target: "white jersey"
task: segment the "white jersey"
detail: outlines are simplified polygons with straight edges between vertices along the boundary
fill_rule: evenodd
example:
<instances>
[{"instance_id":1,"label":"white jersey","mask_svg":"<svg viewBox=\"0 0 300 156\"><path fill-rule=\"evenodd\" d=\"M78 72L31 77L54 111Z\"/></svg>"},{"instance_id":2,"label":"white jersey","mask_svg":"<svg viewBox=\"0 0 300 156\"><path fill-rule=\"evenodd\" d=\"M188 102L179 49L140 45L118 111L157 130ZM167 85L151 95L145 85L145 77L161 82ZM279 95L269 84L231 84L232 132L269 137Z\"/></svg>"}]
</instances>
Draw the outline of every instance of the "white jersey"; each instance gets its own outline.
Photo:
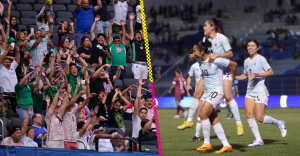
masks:
<instances>
[{"instance_id":1,"label":"white jersey","mask_svg":"<svg viewBox=\"0 0 300 156\"><path fill-rule=\"evenodd\" d=\"M247 58L244 62L244 74L255 73L263 73L272 68L270 66L264 57L258 54L257 54L253 60L250 60L250 58ZM260 96L264 95L265 96L269 96L268 90L267 89L264 83L265 82L265 78L263 77L256 77L258 78L250 79L248 77L248 82L246 95L253 96Z\"/></svg>"},{"instance_id":2,"label":"white jersey","mask_svg":"<svg viewBox=\"0 0 300 156\"><path fill-rule=\"evenodd\" d=\"M232 49L230 45L229 40L226 36L220 33L217 33L216 37L212 42L210 38L208 39L211 43L212 44L211 48L208 48L208 52L209 51L213 54L222 54ZM230 71L232 70L228 67L224 68L223 69L224 74L227 74L229 70ZM205 36L203 39L203 42L205 42Z\"/></svg>"},{"instance_id":3,"label":"white jersey","mask_svg":"<svg viewBox=\"0 0 300 156\"><path fill-rule=\"evenodd\" d=\"M195 91L198 84L199 80L200 82L202 72L201 71L200 66L198 62L197 62L193 64L190 69L188 73L190 77L191 76L195 77L195 83L196 81L195 87Z\"/></svg>"},{"instance_id":4,"label":"white jersey","mask_svg":"<svg viewBox=\"0 0 300 156\"><path fill-rule=\"evenodd\" d=\"M204 93L218 92L219 94L223 94L223 88L222 84L223 74L222 68L225 67L227 67L229 64L229 60L224 58L218 58L213 62L215 63L208 63L208 59L202 62L201 68L202 72L202 77L204 81L205 85L205 88Z\"/></svg>"}]
</instances>

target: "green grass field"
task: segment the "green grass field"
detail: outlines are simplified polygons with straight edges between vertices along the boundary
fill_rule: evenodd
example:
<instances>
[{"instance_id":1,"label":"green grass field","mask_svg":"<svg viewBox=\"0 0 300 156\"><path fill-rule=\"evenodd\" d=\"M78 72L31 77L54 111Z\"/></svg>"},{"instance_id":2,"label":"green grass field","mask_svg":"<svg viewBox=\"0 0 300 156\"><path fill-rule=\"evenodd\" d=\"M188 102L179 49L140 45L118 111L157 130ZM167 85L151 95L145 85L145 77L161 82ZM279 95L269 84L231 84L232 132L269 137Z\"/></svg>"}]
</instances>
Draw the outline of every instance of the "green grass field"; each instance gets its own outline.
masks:
<instances>
[{"instance_id":1,"label":"green grass field","mask_svg":"<svg viewBox=\"0 0 300 156\"><path fill-rule=\"evenodd\" d=\"M232 153L224 153L221 155L240 156L259 156L263 155L274 156L299 156L300 144L300 108L266 108L266 114L280 120L282 119L286 122L286 127L288 132L286 137L282 138L279 130L277 126L264 124L257 122L261 136L265 144L264 146L248 147L246 146L255 139L253 134L250 129L245 116L245 109L240 109L241 116L244 128L244 135L240 137L237 137L235 119L226 120L227 109L222 109L219 115L221 123L225 131L226 136L233 149ZM185 120L181 111L181 119L175 119L173 118L176 113L176 109L158 109L159 125L163 155L166 156L188 156L201 155L216 155L214 152L222 148L222 144L214 133L213 128L211 128L211 137L212 151L206 153L202 153L195 150L203 144L203 134L201 129L200 136L201 140L198 142L189 142L195 134L196 116L194 119L194 126L190 129L182 131L177 130L177 126L182 124Z\"/></svg>"}]
</instances>

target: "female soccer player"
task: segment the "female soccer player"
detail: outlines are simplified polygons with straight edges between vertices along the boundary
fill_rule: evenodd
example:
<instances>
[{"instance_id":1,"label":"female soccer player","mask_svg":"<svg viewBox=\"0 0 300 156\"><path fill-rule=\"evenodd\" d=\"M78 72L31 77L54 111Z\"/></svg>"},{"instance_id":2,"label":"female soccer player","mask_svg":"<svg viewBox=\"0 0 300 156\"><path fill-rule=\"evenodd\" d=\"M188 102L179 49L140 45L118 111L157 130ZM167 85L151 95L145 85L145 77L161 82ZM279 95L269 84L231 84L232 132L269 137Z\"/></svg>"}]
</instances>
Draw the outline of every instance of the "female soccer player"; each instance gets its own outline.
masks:
<instances>
[{"instance_id":1,"label":"female soccer player","mask_svg":"<svg viewBox=\"0 0 300 156\"><path fill-rule=\"evenodd\" d=\"M207 50L211 46L211 42L207 41L205 42L207 43L201 42L199 46L200 56L203 60L201 67L202 73L202 77L204 81L205 86L204 93L201 98L204 102L202 106L200 107L199 114L202 121L201 121L204 139L204 144L197 149L197 151L207 151L212 149L210 142L210 127L211 123L216 134L223 145L222 149L215 152L217 153L232 152L232 146L228 142L224 132L224 130L218 119L218 110L221 104L224 99L223 84L222 86L223 76L223 67L231 67L232 75L235 76L237 67L237 64L234 62L224 58L216 58L213 63L209 63L209 59L212 54ZM234 76L232 80L234 80Z\"/></svg>"},{"instance_id":2,"label":"female soccer player","mask_svg":"<svg viewBox=\"0 0 300 156\"><path fill-rule=\"evenodd\" d=\"M185 88L187 92L187 95L190 96L190 95L186 86L186 82L184 78L182 76L182 71L179 69L177 69L175 73L176 75L176 76L173 81L173 84L170 89L168 93L171 94L172 89L175 87L175 97L177 108L177 115L174 116L174 118L180 118L179 113L181 109L184 113L184 116L187 117L188 112L183 109L180 105L180 101L183 99L184 93L185 95L184 88Z\"/></svg>"},{"instance_id":3,"label":"female soccer player","mask_svg":"<svg viewBox=\"0 0 300 156\"><path fill-rule=\"evenodd\" d=\"M244 62L244 73L241 75L236 77L237 80L244 80L248 78L248 83L245 101L245 107L247 120L250 127L256 139L250 144L247 146L260 146L264 145L259 132L258 127L254 118L254 115L259 122L267 124L273 124L278 126L281 133L282 137L286 136L287 132L284 121L282 120L279 121L269 116L265 116L265 108L267 105L269 93L264 83L265 81L265 77L272 76L273 72L270 66L264 57L256 53L259 49L259 43L255 40L250 40L247 44L247 50L250 55Z\"/></svg>"},{"instance_id":4,"label":"female soccer player","mask_svg":"<svg viewBox=\"0 0 300 156\"><path fill-rule=\"evenodd\" d=\"M233 56L228 38L227 37L222 34L224 34L222 21L213 18L206 20L203 30L204 28L204 33L205 37L203 38L203 42L205 42L205 40L209 40L213 46L208 49L210 53L212 53L213 54L209 56L209 62L211 63L218 58L225 58L229 59ZM225 96L225 98L228 103L231 110L236 121L237 127L237 134L238 136L242 136L244 132L242 123L241 122L240 115L237 104L233 97L231 90L233 81L232 80L232 76L231 71L229 67L225 67L224 69L223 67L223 82L220 84L223 85L223 89Z\"/></svg>"}]
</instances>

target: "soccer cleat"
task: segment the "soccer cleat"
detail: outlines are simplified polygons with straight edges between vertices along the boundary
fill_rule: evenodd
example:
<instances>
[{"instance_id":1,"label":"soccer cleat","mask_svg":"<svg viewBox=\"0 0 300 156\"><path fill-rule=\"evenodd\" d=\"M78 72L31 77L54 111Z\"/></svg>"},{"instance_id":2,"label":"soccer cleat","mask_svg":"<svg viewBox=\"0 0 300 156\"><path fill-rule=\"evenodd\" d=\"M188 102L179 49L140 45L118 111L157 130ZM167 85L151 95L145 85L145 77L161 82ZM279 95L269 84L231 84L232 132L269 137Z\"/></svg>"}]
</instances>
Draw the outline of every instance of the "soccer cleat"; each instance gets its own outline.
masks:
<instances>
[{"instance_id":1,"label":"soccer cleat","mask_svg":"<svg viewBox=\"0 0 300 156\"><path fill-rule=\"evenodd\" d=\"M231 119L230 114L227 114L226 119Z\"/></svg>"},{"instance_id":2,"label":"soccer cleat","mask_svg":"<svg viewBox=\"0 0 300 156\"><path fill-rule=\"evenodd\" d=\"M220 150L215 152L215 153L219 153L232 152L232 147L230 144L229 146L225 146Z\"/></svg>"},{"instance_id":3,"label":"soccer cleat","mask_svg":"<svg viewBox=\"0 0 300 156\"><path fill-rule=\"evenodd\" d=\"M202 152L208 151L212 150L212 146L209 144L204 143L204 144L196 149L197 151Z\"/></svg>"},{"instance_id":4,"label":"soccer cleat","mask_svg":"<svg viewBox=\"0 0 300 156\"><path fill-rule=\"evenodd\" d=\"M282 137L285 137L287 133L286 126L285 128L285 123L282 119L281 121L280 119L279 124L278 126L281 133Z\"/></svg>"},{"instance_id":5,"label":"soccer cleat","mask_svg":"<svg viewBox=\"0 0 300 156\"><path fill-rule=\"evenodd\" d=\"M175 115L174 118L177 119L181 117L179 115Z\"/></svg>"},{"instance_id":6,"label":"soccer cleat","mask_svg":"<svg viewBox=\"0 0 300 156\"><path fill-rule=\"evenodd\" d=\"M188 111L185 111L184 113L184 117L187 118L188 116Z\"/></svg>"},{"instance_id":7,"label":"soccer cleat","mask_svg":"<svg viewBox=\"0 0 300 156\"><path fill-rule=\"evenodd\" d=\"M194 136L190 142L198 142L200 140L199 137Z\"/></svg>"},{"instance_id":8,"label":"soccer cleat","mask_svg":"<svg viewBox=\"0 0 300 156\"><path fill-rule=\"evenodd\" d=\"M241 122L239 125L238 123L236 128L237 130L237 134L238 136L242 136L244 133L243 126Z\"/></svg>"},{"instance_id":9,"label":"soccer cleat","mask_svg":"<svg viewBox=\"0 0 300 156\"><path fill-rule=\"evenodd\" d=\"M263 146L264 144L264 142L263 141L259 141L255 140L250 144L247 145L251 147L256 146Z\"/></svg>"},{"instance_id":10,"label":"soccer cleat","mask_svg":"<svg viewBox=\"0 0 300 156\"><path fill-rule=\"evenodd\" d=\"M191 121L184 121L184 123L176 128L179 130L183 130L187 128L191 128L193 126L193 122Z\"/></svg>"}]
</instances>

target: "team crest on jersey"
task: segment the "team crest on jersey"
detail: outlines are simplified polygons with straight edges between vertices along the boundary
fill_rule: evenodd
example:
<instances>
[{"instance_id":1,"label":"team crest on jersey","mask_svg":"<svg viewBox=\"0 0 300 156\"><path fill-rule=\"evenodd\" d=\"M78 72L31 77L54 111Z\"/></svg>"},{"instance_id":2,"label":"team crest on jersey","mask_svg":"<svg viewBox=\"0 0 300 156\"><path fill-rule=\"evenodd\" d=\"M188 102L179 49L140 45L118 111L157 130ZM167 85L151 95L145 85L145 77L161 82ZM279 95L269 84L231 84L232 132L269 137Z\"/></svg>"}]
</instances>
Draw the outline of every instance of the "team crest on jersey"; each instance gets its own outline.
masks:
<instances>
[{"instance_id":1,"label":"team crest on jersey","mask_svg":"<svg viewBox=\"0 0 300 156\"><path fill-rule=\"evenodd\" d=\"M215 43L215 47L217 48L217 43Z\"/></svg>"},{"instance_id":2,"label":"team crest on jersey","mask_svg":"<svg viewBox=\"0 0 300 156\"><path fill-rule=\"evenodd\" d=\"M256 63L255 62L253 66L256 67Z\"/></svg>"},{"instance_id":3,"label":"team crest on jersey","mask_svg":"<svg viewBox=\"0 0 300 156\"><path fill-rule=\"evenodd\" d=\"M123 49L119 47L117 47L116 50L117 53L122 53Z\"/></svg>"}]
</instances>

